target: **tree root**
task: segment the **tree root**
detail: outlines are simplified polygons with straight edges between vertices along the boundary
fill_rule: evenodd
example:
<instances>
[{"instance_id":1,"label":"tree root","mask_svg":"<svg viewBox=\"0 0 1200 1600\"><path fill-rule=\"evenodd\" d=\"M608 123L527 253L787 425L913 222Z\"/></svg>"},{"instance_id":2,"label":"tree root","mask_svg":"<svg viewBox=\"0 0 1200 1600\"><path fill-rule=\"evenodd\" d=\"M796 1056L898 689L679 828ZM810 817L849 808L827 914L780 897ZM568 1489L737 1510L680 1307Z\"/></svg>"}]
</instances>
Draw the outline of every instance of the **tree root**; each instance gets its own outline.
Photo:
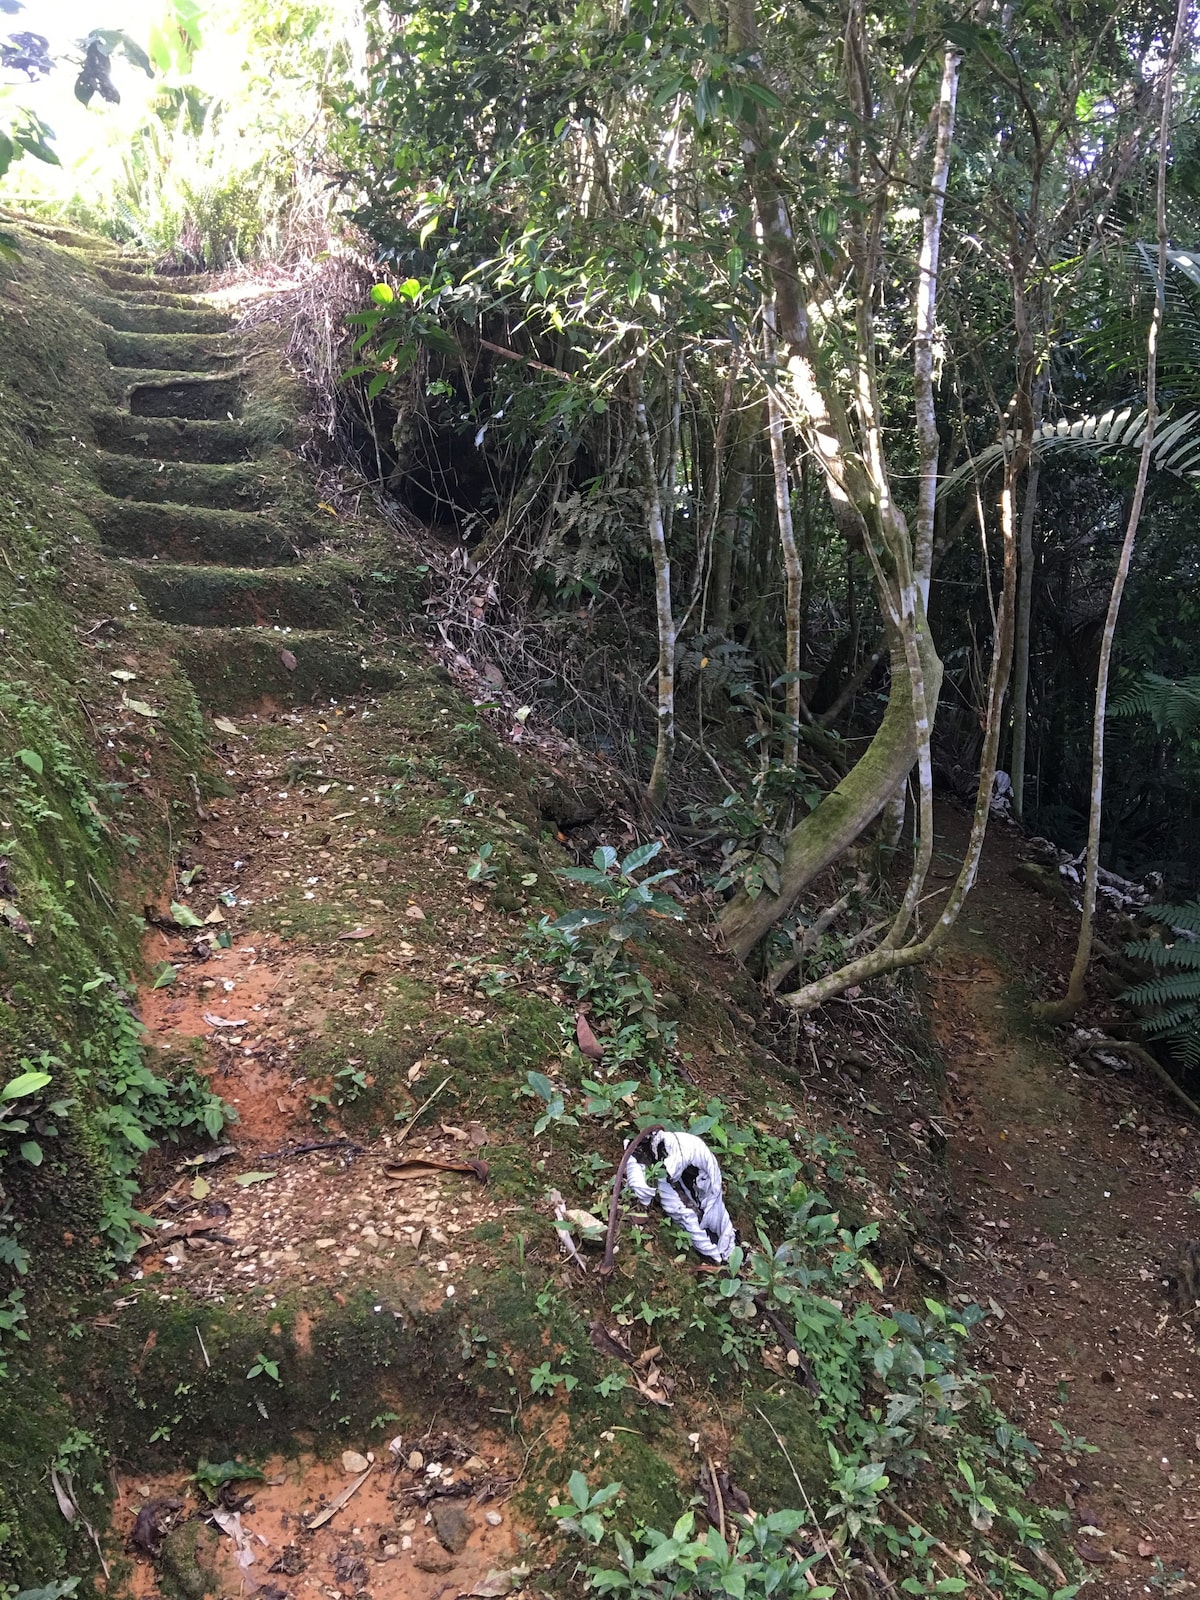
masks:
<instances>
[{"instance_id":1,"label":"tree root","mask_svg":"<svg viewBox=\"0 0 1200 1600\"><path fill-rule=\"evenodd\" d=\"M1107 1038L1089 1043L1089 1054L1099 1050L1109 1050L1124 1054L1153 1074L1200 1120L1200 1105L1188 1095L1150 1051L1136 1042Z\"/></svg>"}]
</instances>

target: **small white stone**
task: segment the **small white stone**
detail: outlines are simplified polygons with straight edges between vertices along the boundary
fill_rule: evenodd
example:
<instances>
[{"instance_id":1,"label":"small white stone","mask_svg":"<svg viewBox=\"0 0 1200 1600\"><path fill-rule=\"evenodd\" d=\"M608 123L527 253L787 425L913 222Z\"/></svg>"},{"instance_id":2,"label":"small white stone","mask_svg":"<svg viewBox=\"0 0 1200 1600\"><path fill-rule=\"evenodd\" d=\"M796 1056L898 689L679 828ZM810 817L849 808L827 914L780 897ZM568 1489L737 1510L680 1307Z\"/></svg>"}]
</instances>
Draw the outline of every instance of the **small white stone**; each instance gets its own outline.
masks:
<instances>
[{"instance_id":1,"label":"small white stone","mask_svg":"<svg viewBox=\"0 0 1200 1600\"><path fill-rule=\"evenodd\" d=\"M414 1450L409 1455L406 1463L409 1470L414 1471L419 1471L424 1465L424 1457L420 1451Z\"/></svg>"},{"instance_id":2,"label":"small white stone","mask_svg":"<svg viewBox=\"0 0 1200 1600\"><path fill-rule=\"evenodd\" d=\"M489 1526L496 1527L500 1526L503 1520L501 1514L495 1511L490 1511L485 1514L485 1520Z\"/></svg>"},{"instance_id":3,"label":"small white stone","mask_svg":"<svg viewBox=\"0 0 1200 1600\"><path fill-rule=\"evenodd\" d=\"M357 1451L348 1450L342 1453L342 1462L343 1470L349 1475L357 1475L367 1470L370 1464L367 1458Z\"/></svg>"}]
</instances>

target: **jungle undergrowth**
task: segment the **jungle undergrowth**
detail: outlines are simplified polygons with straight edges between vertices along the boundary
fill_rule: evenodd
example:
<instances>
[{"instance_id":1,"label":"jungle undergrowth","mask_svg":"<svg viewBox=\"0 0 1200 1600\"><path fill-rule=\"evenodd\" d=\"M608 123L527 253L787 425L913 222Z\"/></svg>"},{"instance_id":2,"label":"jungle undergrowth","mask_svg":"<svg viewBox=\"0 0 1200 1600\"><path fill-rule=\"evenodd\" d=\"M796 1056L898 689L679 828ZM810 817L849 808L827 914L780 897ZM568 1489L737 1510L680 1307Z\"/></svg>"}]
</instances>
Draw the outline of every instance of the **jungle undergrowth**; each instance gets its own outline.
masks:
<instances>
[{"instance_id":1,"label":"jungle undergrowth","mask_svg":"<svg viewBox=\"0 0 1200 1600\"><path fill-rule=\"evenodd\" d=\"M572 909L531 929L526 948L597 1021L603 1055L581 1049L575 1018L564 1018L561 1081L531 1072L522 1091L544 1105L535 1131L597 1123L632 1132L660 1123L703 1137L720 1160L728 1202L749 1220L725 1267L703 1282L688 1332L717 1338L722 1359L742 1373L751 1404L755 1374L764 1364L804 1384L829 1463L824 1486L805 1489L792 1468L802 1506L776 1505L755 1518L730 1511L725 1539L713 1528L697 1535L695 1510L687 1510L670 1531L629 1521L620 1483L591 1488L583 1472L573 1473L565 1502L550 1511L590 1549L585 1570L590 1588L614 1596L709 1594L737 1600L781 1594L835 1595L848 1571L866 1567L909 1595L958 1594L980 1582L1031 1600L1068 1600L1079 1591L1050 1552L1067 1512L1030 1503L1039 1449L993 1405L985 1376L969 1360L970 1333L986 1314L962 1295L949 1304L926 1296L915 1310L893 1305L875 1259L878 1221L849 1226L817 1181L819 1171L838 1179L853 1169L853 1152L840 1141L808 1134L790 1106L773 1104L748 1127L721 1097L705 1097L681 1075L676 1029L661 1020L637 953L655 916L683 917L682 908L659 888L670 872L638 877L662 847L650 843L620 860L611 848L596 851L591 868L567 868L557 876L592 888L600 905ZM680 1312L634 1295L612 1309L626 1326L640 1315L650 1329ZM923 1497L927 1527L899 1514L894 1495L901 1484ZM544 1363L532 1388L539 1394L570 1378ZM969 1550L948 1561L950 1542ZM828 1584L827 1558L839 1582ZM785 1439L775 1440L791 1467Z\"/></svg>"}]
</instances>

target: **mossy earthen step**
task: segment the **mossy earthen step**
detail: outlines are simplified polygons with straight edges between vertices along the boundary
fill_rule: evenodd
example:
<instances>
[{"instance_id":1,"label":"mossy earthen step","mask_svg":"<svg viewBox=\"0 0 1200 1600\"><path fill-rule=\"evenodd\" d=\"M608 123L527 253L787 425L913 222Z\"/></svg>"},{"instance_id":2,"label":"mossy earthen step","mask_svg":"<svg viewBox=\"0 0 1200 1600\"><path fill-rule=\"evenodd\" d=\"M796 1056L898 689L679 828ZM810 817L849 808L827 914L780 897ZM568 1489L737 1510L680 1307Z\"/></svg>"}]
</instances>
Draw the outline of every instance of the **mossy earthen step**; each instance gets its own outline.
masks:
<instances>
[{"instance_id":1,"label":"mossy earthen step","mask_svg":"<svg viewBox=\"0 0 1200 1600\"><path fill-rule=\"evenodd\" d=\"M123 563L141 593L153 618L166 622L206 628L285 626L301 629L344 628L361 598L362 571L351 563L333 558L273 568L202 566L162 560L130 560Z\"/></svg>"},{"instance_id":2,"label":"mossy earthen step","mask_svg":"<svg viewBox=\"0 0 1200 1600\"><path fill-rule=\"evenodd\" d=\"M210 509L192 506L122 500L99 496L88 512L105 548L111 553L142 558L161 557L189 563L210 563L223 566L268 567L286 565L298 559L298 551L320 542L321 530L294 521L285 526L265 513Z\"/></svg>"},{"instance_id":3,"label":"mossy earthen step","mask_svg":"<svg viewBox=\"0 0 1200 1600\"><path fill-rule=\"evenodd\" d=\"M160 372L215 373L227 370L238 361L238 352L229 335L220 333L132 332L108 329L103 336L109 362L117 369L133 369Z\"/></svg>"},{"instance_id":4,"label":"mossy earthen step","mask_svg":"<svg viewBox=\"0 0 1200 1600\"><path fill-rule=\"evenodd\" d=\"M111 299L119 303L170 310L188 311L213 310L214 308L195 296L175 294L160 291L151 287L123 287L109 282L109 276L100 273Z\"/></svg>"},{"instance_id":5,"label":"mossy earthen step","mask_svg":"<svg viewBox=\"0 0 1200 1600\"><path fill-rule=\"evenodd\" d=\"M364 692L378 692L402 686L412 671L401 650L371 648L368 654L361 642L324 632L262 628L201 628L149 622L146 633L157 636L190 679L203 709L229 713L269 700L276 703L302 703L320 699L351 699ZM284 652L295 664L289 668Z\"/></svg>"},{"instance_id":6,"label":"mossy earthen step","mask_svg":"<svg viewBox=\"0 0 1200 1600\"><path fill-rule=\"evenodd\" d=\"M136 299L119 299L115 298L97 298L90 303L93 312L104 325L121 333L196 334L225 333L232 327L232 318L227 312L201 305L163 305Z\"/></svg>"},{"instance_id":7,"label":"mossy earthen step","mask_svg":"<svg viewBox=\"0 0 1200 1600\"><path fill-rule=\"evenodd\" d=\"M259 440L240 421L220 420L191 420L174 417L133 416L129 411L114 408L95 412L92 419L97 440L105 450L133 457L150 457L164 461L227 464L253 459L259 452Z\"/></svg>"},{"instance_id":8,"label":"mossy earthen step","mask_svg":"<svg viewBox=\"0 0 1200 1600\"><path fill-rule=\"evenodd\" d=\"M187 420L217 420L240 416L245 397L239 373L187 376L163 370L145 370L113 367L111 371L112 392L123 400L132 415L142 417L178 417Z\"/></svg>"},{"instance_id":9,"label":"mossy earthen step","mask_svg":"<svg viewBox=\"0 0 1200 1600\"><path fill-rule=\"evenodd\" d=\"M211 280L206 275L156 275L149 271L132 271L133 262L128 262L124 268L117 268L99 262L95 269L101 280L113 289L141 291L148 291L155 294L165 293L177 298L212 290Z\"/></svg>"},{"instance_id":10,"label":"mossy earthen step","mask_svg":"<svg viewBox=\"0 0 1200 1600\"><path fill-rule=\"evenodd\" d=\"M109 496L143 502L170 503L224 510L260 510L276 501L279 487L277 478L252 463L219 464L175 461L117 453L100 453L95 462L98 483Z\"/></svg>"}]
</instances>

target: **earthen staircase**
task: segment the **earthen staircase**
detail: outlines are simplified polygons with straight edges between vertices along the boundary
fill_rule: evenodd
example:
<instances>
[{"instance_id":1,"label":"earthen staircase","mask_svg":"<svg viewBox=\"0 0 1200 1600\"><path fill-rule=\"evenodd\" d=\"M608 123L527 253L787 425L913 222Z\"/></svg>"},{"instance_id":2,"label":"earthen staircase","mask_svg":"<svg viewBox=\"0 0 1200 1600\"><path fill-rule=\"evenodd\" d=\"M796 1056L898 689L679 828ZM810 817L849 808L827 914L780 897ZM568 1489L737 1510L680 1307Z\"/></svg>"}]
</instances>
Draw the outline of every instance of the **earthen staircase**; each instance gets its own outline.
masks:
<instances>
[{"instance_id":1,"label":"earthen staircase","mask_svg":"<svg viewBox=\"0 0 1200 1600\"><path fill-rule=\"evenodd\" d=\"M195 297L209 285L204 278L161 277L111 255L94 266L106 292L95 304L110 362L112 405L95 415L97 496L89 511L105 551L129 571L155 630L192 680L202 705L225 712L260 703L305 701L387 688L403 675L398 647L380 642L365 605L362 568L337 553L339 525L317 504L307 477L280 440L287 423L255 399L253 374L242 364L243 345L229 315Z\"/></svg>"}]
</instances>

